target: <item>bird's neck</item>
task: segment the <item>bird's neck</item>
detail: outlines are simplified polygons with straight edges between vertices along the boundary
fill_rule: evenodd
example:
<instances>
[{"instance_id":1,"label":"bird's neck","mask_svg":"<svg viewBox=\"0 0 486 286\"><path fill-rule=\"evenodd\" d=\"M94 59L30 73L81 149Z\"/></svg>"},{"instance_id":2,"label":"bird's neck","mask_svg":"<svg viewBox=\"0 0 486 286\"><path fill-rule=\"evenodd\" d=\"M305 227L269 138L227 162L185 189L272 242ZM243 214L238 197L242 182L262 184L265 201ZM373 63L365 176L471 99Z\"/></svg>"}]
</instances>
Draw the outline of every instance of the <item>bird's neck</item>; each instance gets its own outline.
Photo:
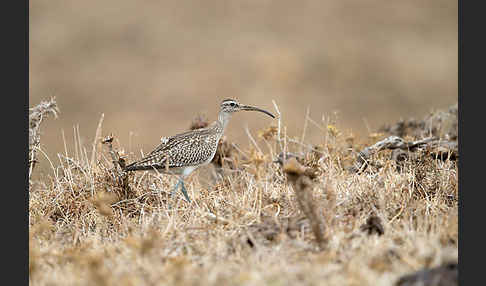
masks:
<instances>
[{"instance_id":1,"label":"bird's neck","mask_svg":"<svg viewBox=\"0 0 486 286\"><path fill-rule=\"evenodd\" d=\"M225 130L228 123L231 117L231 113L225 112L220 111L218 117L218 123L220 127L221 127L223 131Z\"/></svg>"}]
</instances>

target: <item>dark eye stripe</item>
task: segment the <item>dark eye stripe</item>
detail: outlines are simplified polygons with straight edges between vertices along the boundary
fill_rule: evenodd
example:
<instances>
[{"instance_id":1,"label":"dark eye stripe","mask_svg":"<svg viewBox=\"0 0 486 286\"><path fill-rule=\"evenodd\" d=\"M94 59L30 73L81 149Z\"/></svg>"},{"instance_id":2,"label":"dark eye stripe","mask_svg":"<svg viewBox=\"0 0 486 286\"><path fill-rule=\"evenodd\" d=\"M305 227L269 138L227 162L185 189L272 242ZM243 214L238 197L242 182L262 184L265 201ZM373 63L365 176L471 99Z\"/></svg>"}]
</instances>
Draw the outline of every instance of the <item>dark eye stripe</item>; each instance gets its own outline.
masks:
<instances>
[{"instance_id":1,"label":"dark eye stripe","mask_svg":"<svg viewBox=\"0 0 486 286\"><path fill-rule=\"evenodd\" d=\"M222 105L234 105L232 104L236 105L237 103L236 104L235 100L230 99L226 99L222 101Z\"/></svg>"}]
</instances>

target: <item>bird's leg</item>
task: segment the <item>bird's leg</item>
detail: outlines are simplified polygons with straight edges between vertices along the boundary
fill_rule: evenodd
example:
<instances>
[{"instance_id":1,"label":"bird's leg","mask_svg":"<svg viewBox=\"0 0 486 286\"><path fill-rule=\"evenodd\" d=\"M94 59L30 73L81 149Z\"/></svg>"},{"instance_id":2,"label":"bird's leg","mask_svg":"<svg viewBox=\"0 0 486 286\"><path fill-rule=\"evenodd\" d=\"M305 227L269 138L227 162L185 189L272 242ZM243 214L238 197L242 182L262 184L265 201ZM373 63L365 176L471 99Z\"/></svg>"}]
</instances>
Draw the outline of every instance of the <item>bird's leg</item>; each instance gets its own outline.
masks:
<instances>
[{"instance_id":1,"label":"bird's leg","mask_svg":"<svg viewBox=\"0 0 486 286\"><path fill-rule=\"evenodd\" d=\"M170 195L171 197L175 197L174 196L178 188L182 181L180 178L179 180L172 191Z\"/></svg>"},{"instance_id":2,"label":"bird's leg","mask_svg":"<svg viewBox=\"0 0 486 286\"><path fill-rule=\"evenodd\" d=\"M183 179L182 178L180 179L181 185L181 189L184 196L186 200L190 203L191 203L191 201L187 193L184 183Z\"/></svg>"},{"instance_id":3,"label":"bird's leg","mask_svg":"<svg viewBox=\"0 0 486 286\"><path fill-rule=\"evenodd\" d=\"M175 195L178 188L181 183L182 182L183 182L181 178L179 178L179 180L176 184L172 191L171 190L170 197L171 199L175 198ZM172 209L171 202L170 204L169 202L168 207L169 210Z\"/></svg>"},{"instance_id":4,"label":"bird's leg","mask_svg":"<svg viewBox=\"0 0 486 286\"><path fill-rule=\"evenodd\" d=\"M175 197L174 196L179 186L180 185L181 185L181 189L184 196L187 202L188 200L189 204L191 201L187 193L187 191L184 184L184 180L181 176L179 179L179 180L175 186L171 193L171 197Z\"/></svg>"}]
</instances>

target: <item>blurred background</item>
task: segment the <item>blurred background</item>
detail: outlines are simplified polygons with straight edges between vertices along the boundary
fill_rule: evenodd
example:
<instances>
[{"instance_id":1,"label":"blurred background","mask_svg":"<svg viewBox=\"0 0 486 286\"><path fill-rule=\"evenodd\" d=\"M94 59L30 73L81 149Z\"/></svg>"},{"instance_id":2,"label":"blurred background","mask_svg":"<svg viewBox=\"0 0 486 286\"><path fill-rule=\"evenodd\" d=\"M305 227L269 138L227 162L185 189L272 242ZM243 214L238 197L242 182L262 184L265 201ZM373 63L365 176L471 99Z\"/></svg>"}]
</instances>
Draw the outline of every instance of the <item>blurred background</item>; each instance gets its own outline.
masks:
<instances>
[{"instance_id":1,"label":"blurred background","mask_svg":"<svg viewBox=\"0 0 486 286\"><path fill-rule=\"evenodd\" d=\"M29 73L30 107L55 95L61 112L58 119L49 118L43 124L41 141L44 151L57 162L56 153L64 151L61 129L64 130L69 152L73 150L73 126L78 125L85 146L91 146L100 116L104 112L103 135L113 133L127 151L134 152L138 158L141 149L146 153L159 143L161 137L187 130L192 120L198 113L204 113L210 121L215 120L221 99L231 98L275 112L271 100L277 101L282 113L282 123L287 126L289 135L301 136L307 107L312 118L320 123L321 118L337 115L340 128L365 135L386 123L393 123L402 118L423 118L430 110L445 108L457 102L458 74L458 20L457 0L414 0L400 1L378 0L310 0L306 1L280 0L151 1L141 0L91 1L33 0L29 2L30 25ZM258 113L240 113L232 118L226 136L244 147L249 141L244 129L246 125L253 134L273 123L270 118ZM323 137L321 132L309 124L306 141L316 143Z\"/></svg>"}]
</instances>

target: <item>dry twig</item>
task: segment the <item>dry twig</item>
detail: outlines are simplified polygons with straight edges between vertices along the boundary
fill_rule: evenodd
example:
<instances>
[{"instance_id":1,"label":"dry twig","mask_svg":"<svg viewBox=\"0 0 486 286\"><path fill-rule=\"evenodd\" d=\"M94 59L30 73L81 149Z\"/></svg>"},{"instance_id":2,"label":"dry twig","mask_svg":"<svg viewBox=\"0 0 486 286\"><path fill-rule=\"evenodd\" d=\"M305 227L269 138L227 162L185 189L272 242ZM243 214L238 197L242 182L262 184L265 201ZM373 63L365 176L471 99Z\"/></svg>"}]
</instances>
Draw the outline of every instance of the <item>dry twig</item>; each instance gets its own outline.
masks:
<instances>
[{"instance_id":1,"label":"dry twig","mask_svg":"<svg viewBox=\"0 0 486 286\"><path fill-rule=\"evenodd\" d=\"M408 142L397 136L390 136L370 146L365 148L357 154L355 164L349 168L349 172L359 173L365 170L368 165L368 161L373 154L386 149L393 150L399 149L409 151L415 151L423 148L428 150L430 154L436 157L441 156L441 158L445 158L444 153L448 153L450 154L449 158L455 158L458 156L457 147L457 143L445 140L441 140L435 137L431 137L411 142ZM392 156L398 158L400 157L402 161L404 156L408 156L403 152L393 154Z\"/></svg>"},{"instance_id":2,"label":"dry twig","mask_svg":"<svg viewBox=\"0 0 486 286\"><path fill-rule=\"evenodd\" d=\"M299 164L295 158L292 158L288 160L283 169L288 178L291 183L296 194L297 200L300 208L309 220L311 225L311 228L316 238L319 248L322 250L327 242L322 232L322 223L318 216L317 210L312 197L312 181L306 174L305 167Z\"/></svg>"}]
</instances>

